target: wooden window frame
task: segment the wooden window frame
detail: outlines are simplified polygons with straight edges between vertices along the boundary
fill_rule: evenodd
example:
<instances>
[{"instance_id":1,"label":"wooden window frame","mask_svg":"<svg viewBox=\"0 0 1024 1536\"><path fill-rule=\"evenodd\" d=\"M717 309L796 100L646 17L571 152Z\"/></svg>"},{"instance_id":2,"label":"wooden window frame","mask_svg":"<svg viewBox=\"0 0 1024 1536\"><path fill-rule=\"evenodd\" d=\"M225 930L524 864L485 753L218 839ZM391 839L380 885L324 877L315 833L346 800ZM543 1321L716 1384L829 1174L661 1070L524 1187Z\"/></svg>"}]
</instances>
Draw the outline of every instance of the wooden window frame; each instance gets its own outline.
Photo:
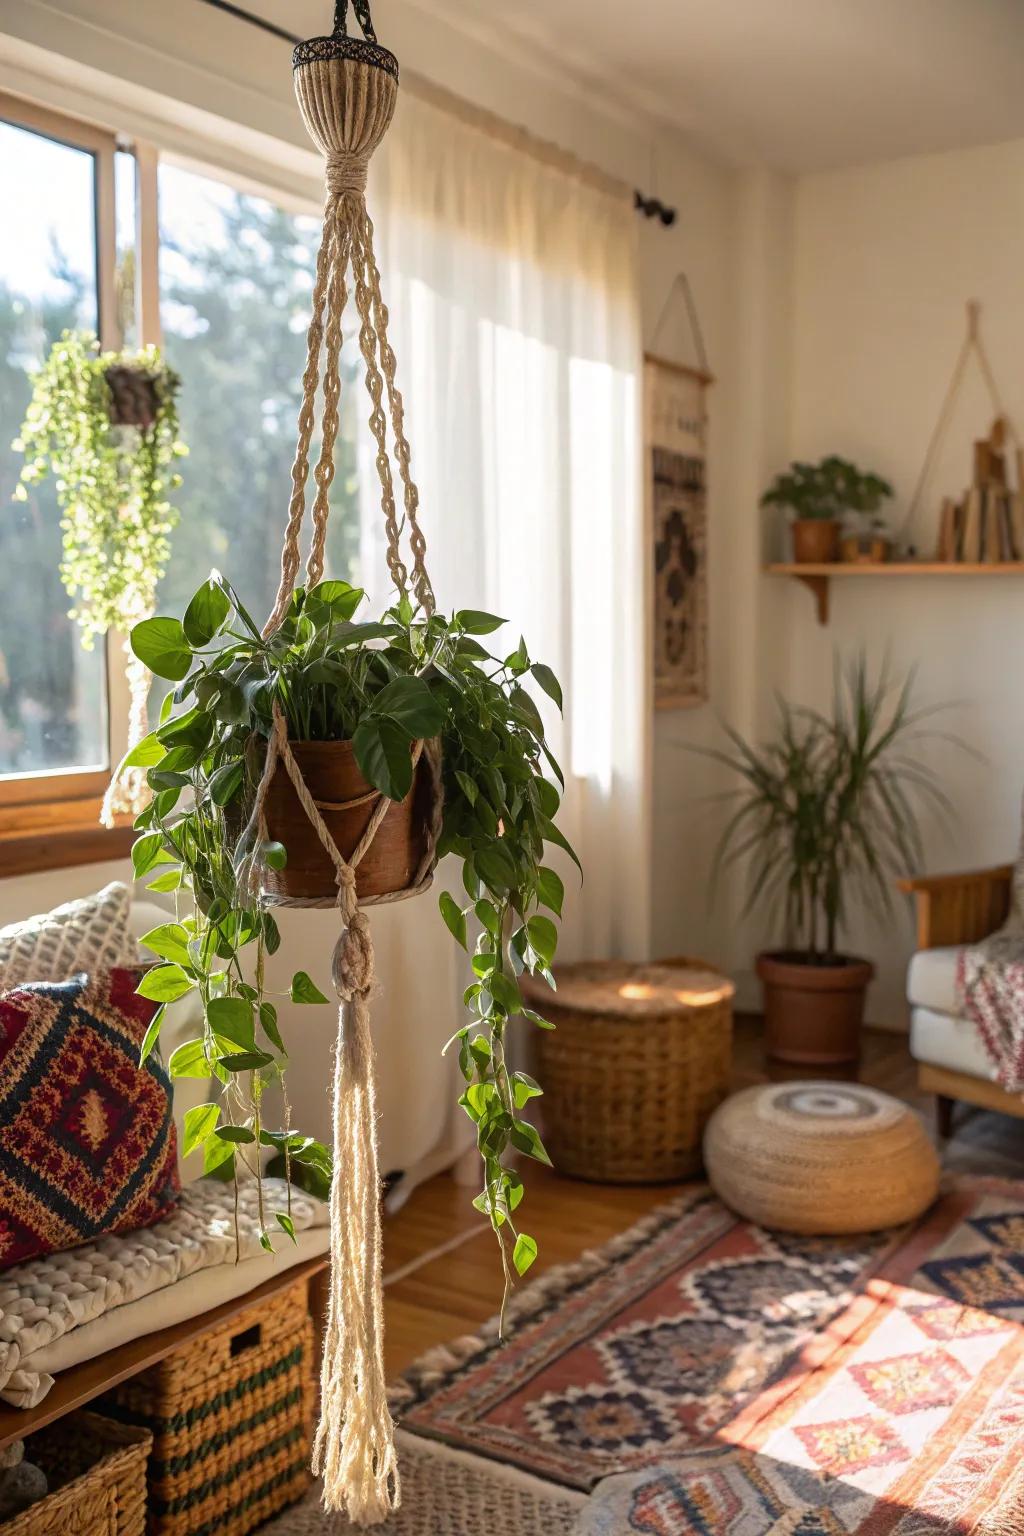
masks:
<instances>
[{"instance_id":1,"label":"wooden window frame","mask_svg":"<svg viewBox=\"0 0 1024 1536\"><path fill-rule=\"evenodd\" d=\"M51 771L0 778L0 878L126 857L134 836L128 820L110 830L99 825L100 806L113 768L124 753L128 723L128 688L122 657L123 638L112 633L105 639L107 743L109 768ZM0 120L92 155L95 167L95 229L99 340L105 349L117 350L122 343L117 320L116 283L117 244L115 168L119 142L116 134L0 91ZM136 161L137 263L139 332L142 342L159 342L158 225L156 198L156 150L144 145L133 145Z\"/></svg>"}]
</instances>

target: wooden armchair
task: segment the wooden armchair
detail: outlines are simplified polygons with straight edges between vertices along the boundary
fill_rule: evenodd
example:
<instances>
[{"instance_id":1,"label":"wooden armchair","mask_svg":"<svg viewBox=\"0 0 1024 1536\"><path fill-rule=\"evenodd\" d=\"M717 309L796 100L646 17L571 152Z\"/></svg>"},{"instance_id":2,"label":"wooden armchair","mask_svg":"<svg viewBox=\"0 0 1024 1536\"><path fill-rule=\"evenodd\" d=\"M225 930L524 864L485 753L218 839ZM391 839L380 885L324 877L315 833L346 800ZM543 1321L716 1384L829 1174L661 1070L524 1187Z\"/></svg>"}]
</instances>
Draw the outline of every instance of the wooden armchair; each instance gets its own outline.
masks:
<instances>
[{"instance_id":1,"label":"wooden armchair","mask_svg":"<svg viewBox=\"0 0 1024 1536\"><path fill-rule=\"evenodd\" d=\"M1011 902L1013 866L1005 865L979 871L910 879L900 882L900 890L915 896L917 911L917 948L923 950L974 943L997 930L1007 918ZM918 1069L919 1088L936 1096L938 1127L943 1137L950 1133L953 1108L958 1100L1024 1118L1024 1098L1009 1094L989 1080L919 1060Z\"/></svg>"}]
</instances>

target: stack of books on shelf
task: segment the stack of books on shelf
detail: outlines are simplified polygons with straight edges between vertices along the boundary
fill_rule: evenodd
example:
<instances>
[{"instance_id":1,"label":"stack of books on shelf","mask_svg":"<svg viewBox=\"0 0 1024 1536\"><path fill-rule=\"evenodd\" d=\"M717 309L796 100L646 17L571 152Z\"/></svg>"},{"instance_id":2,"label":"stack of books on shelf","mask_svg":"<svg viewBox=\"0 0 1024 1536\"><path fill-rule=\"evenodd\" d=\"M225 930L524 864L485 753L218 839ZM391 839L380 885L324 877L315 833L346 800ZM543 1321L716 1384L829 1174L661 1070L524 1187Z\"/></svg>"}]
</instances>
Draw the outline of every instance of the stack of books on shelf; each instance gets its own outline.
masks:
<instances>
[{"instance_id":1,"label":"stack of books on shelf","mask_svg":"<svg viewBox=\"0 0 1024 1536\"><path fill-rule=\"evenodd\" d=\"M1016 451L1017 489L1008 487L1004 452L1005 424L1001 418L996 421L988 438L975 443L973 482L962 499L945 498L941 509L936 561L941 563L998 564L1024 562L1024 451Z\"/></svg>"}]
</instances>

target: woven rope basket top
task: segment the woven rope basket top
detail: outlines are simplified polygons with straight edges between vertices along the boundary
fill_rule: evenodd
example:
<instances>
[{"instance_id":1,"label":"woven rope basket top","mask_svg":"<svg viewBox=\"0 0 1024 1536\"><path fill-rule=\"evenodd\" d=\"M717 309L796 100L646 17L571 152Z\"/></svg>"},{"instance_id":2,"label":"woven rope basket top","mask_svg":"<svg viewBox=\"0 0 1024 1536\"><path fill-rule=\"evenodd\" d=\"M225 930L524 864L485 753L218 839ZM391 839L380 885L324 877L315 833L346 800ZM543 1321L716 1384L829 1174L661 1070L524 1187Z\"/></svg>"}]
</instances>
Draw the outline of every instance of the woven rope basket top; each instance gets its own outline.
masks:
<instances>
[{"instance_id":1,"label":"woven rope basket top","mask_svg":"<svg viewBox=\"0 0 1024 1536\"><path fill-rule=\"evenodd\" d=\"M689 1177L700 1168L702 1135L709 1116L728 1091L731 1059L733 985L727 978L701 960L683 957L640 967L620 962L587 962L558 969L556 994L524 977L523 986L531 1001L557 1028L538 1035L539 1070L544 1083L545 1139L557 1171L580 1178L609 1183L665 1182Z\"/></svg>"}]
</instances>

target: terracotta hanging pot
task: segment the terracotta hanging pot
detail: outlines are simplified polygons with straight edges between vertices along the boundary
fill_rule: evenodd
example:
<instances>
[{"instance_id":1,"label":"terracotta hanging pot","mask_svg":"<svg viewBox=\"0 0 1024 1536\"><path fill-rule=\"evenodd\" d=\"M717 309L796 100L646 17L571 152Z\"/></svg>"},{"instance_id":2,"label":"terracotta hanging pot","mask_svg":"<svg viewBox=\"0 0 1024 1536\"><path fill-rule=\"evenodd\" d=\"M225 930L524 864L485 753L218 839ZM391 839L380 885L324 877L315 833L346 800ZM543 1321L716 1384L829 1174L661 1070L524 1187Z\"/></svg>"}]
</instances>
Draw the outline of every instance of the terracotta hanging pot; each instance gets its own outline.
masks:
<instances>
[{"instance_id":1,"label":"terracotta hanging pot","mask_svg":"<svg viewBox=\"0 0 1024 1536\"><path fill-rule=\"evenodd\" d=\"M854 957L839 956L831 963L814 964L798 953L778 952L760 954L755 965L764 990L765 1049L769 1060L800 1068L826 1069L838 1076L856 1076L860 1055L860 1041L866 990L875 973L870 961Z\"/></svg>"},{"instance_id":2,"label":"terracotta hanging pot","mask_svg":"<svg viewBox=\"0 0 1024 1536\"><path fill-rule=\"evenodd\" d=\"M798 564L809 564L832 563L838 559L840 526L838 520L815 518L795 519L792 524L793 549L794 561Z\"/></svg>"},{"instance_id":3,"label":"terracotta hanging pot","mask_svg":"<svg viewBox=\"0 0 1024 1536\"><path fill-rule=\"evenodd\" d=\"M391 803L356 871L356 891L359 901L407 890L415 884L429 846L429 829L434 807L434 778L426 756L421 756L415 768L413 787L403 801ZM271 900L310 899L334 900L337 890L335 867L300 802L283 763L278 765L268 789L266 803L267 836L285 847L288 860L283 870L264 869L263 891ZM289 743L304 780L339 852L348 861L365 832L380 798L360 770L350 741Z\"/></svg>"}]
</instances>

